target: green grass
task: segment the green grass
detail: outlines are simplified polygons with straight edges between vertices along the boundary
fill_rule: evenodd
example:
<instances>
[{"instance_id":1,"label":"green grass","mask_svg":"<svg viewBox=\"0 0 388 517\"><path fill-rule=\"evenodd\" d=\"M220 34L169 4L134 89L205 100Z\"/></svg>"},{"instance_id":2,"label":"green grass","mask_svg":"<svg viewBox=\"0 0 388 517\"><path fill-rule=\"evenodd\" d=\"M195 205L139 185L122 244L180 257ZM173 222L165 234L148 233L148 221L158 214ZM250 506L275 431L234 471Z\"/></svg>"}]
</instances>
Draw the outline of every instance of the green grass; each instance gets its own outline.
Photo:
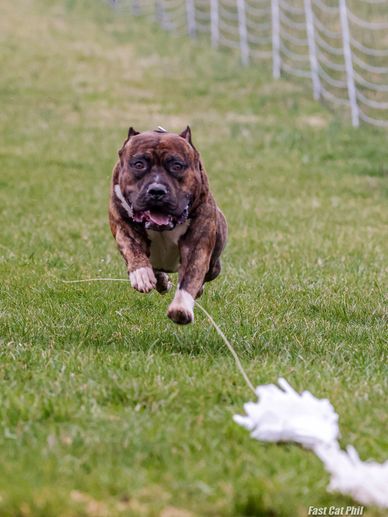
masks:
<instances>
[{"instance_id":1,"label":"green grass","mask_svg":"<svg viewBox=\"0 0 388 517\"><path fill-rule=\"evenodd\" d=\"M387 134L365 126L355 131L340 116L312 101L308 84L272 80L266 66L242 68L233 54L212 52L206 43L175 39L145 21L117 15L97 1L22 0L0 6L1 71L0 80L1 239L0 244L0 516L73 516L160 515L164 517L213 516L305 516L309 505L350 505L350 499L326 492L328 477L318 459L297 447L259 443L231 420L251 396L223 343L198 310L193 326L180 328L165 318L170 296L136 294L126 283L63 284L60 280L102 276L125 277L125 267L108 229L107 209L110 173L129 124L142 131L160 125L179 132L190 122L195 142L202 154L216 198L227 216L231 233L221 278L207 287L202 302L233 343L253 383L269 383L284 375L293 386L330 399L340 416L341 445L354 444L363 459L387 459L384 295L387 251ZM372 507L364 515L383 515Z\"/></svg>"}]
</instances>

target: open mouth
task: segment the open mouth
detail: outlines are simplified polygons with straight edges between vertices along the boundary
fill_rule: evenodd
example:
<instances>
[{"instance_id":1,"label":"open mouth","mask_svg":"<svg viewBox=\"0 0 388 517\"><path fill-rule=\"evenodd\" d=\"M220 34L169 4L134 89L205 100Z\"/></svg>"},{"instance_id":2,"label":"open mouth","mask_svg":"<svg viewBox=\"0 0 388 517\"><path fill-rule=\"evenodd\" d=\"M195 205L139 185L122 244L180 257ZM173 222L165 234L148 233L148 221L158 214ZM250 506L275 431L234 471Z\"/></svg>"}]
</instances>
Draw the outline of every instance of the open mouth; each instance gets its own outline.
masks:
<instances>
[{"instance_id":1,"label":"open mouth","mask_svg":"<svg viewBox=\"0 0 388 517\"><path fill-rule=\"evenodd\" d=\"M136 211L128 200L125 199L118 184L116 184L114 190L117 197L120 201L123 208L134 222L144 224L145 229L152 229L157 231L172 230L176 225L184 223L188 217L189 211L189 205L186 206L182 213L178 216L171 214L167 214L154 208L142 211Z\"/></svg>"},{"instance_id":2,"label":"open mouth","mask_svg":"<svg viewBox=\"0 0 388 517\"><path fill-rule=\"evenodd\" d=\"M166 230L171 230L178 224L182 224L187 219L188 215L188 207L186 207L184 211L178 217L174 215L170 214L166 214L153 209L142 211L133 211L133 220L138 223L142 223L146 229L151 229L159 231Z\"/></svg>"}]
</instances>

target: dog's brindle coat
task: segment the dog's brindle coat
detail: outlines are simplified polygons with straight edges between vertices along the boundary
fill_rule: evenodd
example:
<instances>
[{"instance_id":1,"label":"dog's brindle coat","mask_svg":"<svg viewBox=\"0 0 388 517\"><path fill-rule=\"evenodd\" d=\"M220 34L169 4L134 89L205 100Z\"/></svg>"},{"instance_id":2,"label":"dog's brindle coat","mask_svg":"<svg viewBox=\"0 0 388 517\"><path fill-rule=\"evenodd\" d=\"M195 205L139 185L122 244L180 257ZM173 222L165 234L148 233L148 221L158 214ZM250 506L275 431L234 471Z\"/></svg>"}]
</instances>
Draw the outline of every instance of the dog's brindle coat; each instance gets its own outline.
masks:
<instances>
[{"instance_id":1,"label":"dog's brindle coat","mask_svg":"<svg viewBox=\"0 0 388 517\"><path fill-rule=\"evenodd\" d=\"M186 324L193 321L194 299L202 294L203 284L216 278L221 271L220 256L226 242L227 230L226 221L209 190L208 180L198 152L192 143L190 127L179 135L158 130L150 132L138 133L133 128L129 129L128 136L119 152L119 159L113 170L109 214L111 230L121 253L126 261L131 284L139 292L148 292L155 288L162 293L167 292L171 286L167 273L178 271L179 281L177 290L168 310L168 315L175 323Z\"/></svg>"}]
</instances>

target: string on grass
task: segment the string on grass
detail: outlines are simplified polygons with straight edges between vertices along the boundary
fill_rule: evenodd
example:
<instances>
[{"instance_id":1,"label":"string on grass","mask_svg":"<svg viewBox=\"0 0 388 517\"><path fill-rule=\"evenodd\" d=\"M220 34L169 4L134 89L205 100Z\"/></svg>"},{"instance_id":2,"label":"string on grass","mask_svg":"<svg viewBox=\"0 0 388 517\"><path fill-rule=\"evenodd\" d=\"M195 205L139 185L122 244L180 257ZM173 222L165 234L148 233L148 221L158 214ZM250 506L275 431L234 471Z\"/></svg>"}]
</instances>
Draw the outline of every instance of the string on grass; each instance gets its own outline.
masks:
<instances>
[{"instance_id":1,"label":"string on grass","mask_svg":"<svg viewBox=\"0 0 388 517\"><path fill-rule=\"evenodd\" d=\"M248 386L258 398L257 402L249 402L244 405L246 415L234 415L234 421L251 432L251 437L262 441L296 443L313 452L321 461L331 477L328 490L340 492L345 495L349 495L362 504L388 508L388 461L382 464L369 461L365 462L361 461L355 449L349 445L345 451L341 450L338 440L339 435L338 416L328 399L318 399L306 390L300 394L293 389L285 379L280 378L277 386L273 384L259 386L255 389L248 377L235 350L213 318L201 304L195 302L198 308L204 313L231 353L239 370ZM127 279L107 278L87 278L89 279L62 280L63 283L71 284L103 281L120 282L127 282Z\"/></svg>"},{"instance_id":2,"label":"string on grass","mask_svg":"<svg viewBox=\"0 0 388 517\"><path fill-rule=\"evenodd\" d=\"M255 389L243 367L239 358L235 350L213 318L199 302L195 301L195 303L198 307L206 316L209 320L211 324L224 342L227 347L232 355L236 363L236 365L246 383L252 392L256 394ZM128 282L128 279L114 278L108 277L110 278L93 278L70 280L60 280L64 283L69 284L82 283L103 281L120 282Z\"/></svg>"},{"instance_id":3,"label":"string on grass","mask_svg":"<svg viewBox=\"0 0 388 517\"><path fill-rule=\"evenodd\" d=\"M116 278L112 278L108 277L110 278L91 278L75 280L60 280L64 283L68 284L83 283L92 282L103 281L103 282L107 281L118 282L126 282L127 284L128 280L126 279Z\"/></svg>"},{"instance_id":4,"label":"string on grass","mask_svg":"<svg viewBox=\"0 0 388 517\"><path fill-rule=\"evenodd\" d=\"M236 363L237 367L242 375L246 383L251 390L256 394L256 391L253 385L249 379L234 348L228 340L225 335L209 313L202 306L202 305L195 301L196 306L205 314L216 331L222 339L231 353Z\"/></svg>"}]
</instances>

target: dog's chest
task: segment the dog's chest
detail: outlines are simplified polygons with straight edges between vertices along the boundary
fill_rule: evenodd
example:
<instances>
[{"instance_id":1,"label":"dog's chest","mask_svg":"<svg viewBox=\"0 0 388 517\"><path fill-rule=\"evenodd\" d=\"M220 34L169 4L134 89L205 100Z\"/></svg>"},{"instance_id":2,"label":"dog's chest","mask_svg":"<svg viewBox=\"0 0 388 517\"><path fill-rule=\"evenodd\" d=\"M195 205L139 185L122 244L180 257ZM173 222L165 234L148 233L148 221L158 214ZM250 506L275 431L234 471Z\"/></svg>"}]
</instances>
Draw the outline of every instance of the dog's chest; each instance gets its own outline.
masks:
<instances>
[{"instance_id":1,"label":"dog's chest","mask_svg":"<svg viewBox=\"0 0 388 517\"><path fill-rule=\"evenodd\" d=\"M151 242L150 251L150 260L153 268L167 272L175 272L178 270L180 259L178 244L180 237L185 234L191 221L187 220L186 222L180 225L176 226L173 230L160 232L152 230L147 230L147 236Z\"/></svg>"}]
</instances>

